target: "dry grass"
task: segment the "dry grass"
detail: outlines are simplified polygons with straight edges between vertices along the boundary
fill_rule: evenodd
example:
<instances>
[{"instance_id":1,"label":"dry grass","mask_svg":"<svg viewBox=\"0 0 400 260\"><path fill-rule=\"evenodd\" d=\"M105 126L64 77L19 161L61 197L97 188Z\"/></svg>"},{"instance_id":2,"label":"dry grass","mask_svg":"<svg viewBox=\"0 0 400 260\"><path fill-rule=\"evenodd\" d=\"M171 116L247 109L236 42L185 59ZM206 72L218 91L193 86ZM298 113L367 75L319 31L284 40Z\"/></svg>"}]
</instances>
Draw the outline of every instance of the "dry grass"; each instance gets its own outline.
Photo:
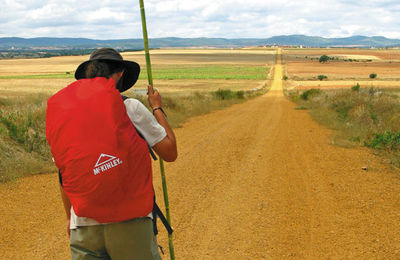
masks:
<instances>
[{"instance_id":1,"label":"dry grass","mask_svg":"<svg viewBox=\"0 0 400 260\"><path fill-rule=\"evenodd\" d=\"M154 86L158 89L163 93L200 92L210 92L215 91L219 89L229 89L233 91L238 91L242 90L245 91L252 90L255 88L261 88L265 85L265 81L257 80L191 80L189 85L187 80L154 80ZM134 92L137 90L142 91L146 90L147 82L144 80L140 80L137 85L133 90L127 92Z\"/></svg>"},{"instance_id":2,"label":"dry grass","mask_svg":"<svg viewBox=\"0 0 400 260\"><path fill-rule=\"evenodd\" d=\"M295 88L299 90L315 88L324 89L339 89L346 88L350 89L350 88L358 83L360 84L361 88L368 88L372 87L379 88L391 88L396 89L400 88L400 82L398 81L363 80L345 80L311 81L292 81L288 81L292 88Z\"/></svg>"},{"instance_id":3,"label":"dry grass","mask_svg":"<svg viewBox=\"0 0 400 260\"><path fill-rule=\"evenodd\" d=\"M2 155L2 160L0 160L0 182L7 181L22 176L46 172L55 169L51 161L51 154L48 147L45 136L45 127L46 101L49 95L37 94L32 95L18 96L11 98L0 97L0 152Z\"/></svg>"},{"instance_id":4,"label":"dry grass","mask_svg":"<svg viewBox=\"0 0 400 260\"><path fill-rule=\"evenodd\" d=\"M337 130L333 140L335 144L346 146L362 145L377 149L378 152L388 158L390 162L399 167L400 167L400 91L371 88L367 89L361 89L353 88L353 90L349 89L344 89L324 91L313 89L300 91L296 90L286 90L286 94L299 105L298 107L304 109L309 109L312 116L315 120L332 129Z\"/></svg>"},{"instance_id":5,"label":"dry grass","mask_svg":"<svg viewBox=\"0 0 400 260\"><path fill-rule=\"evenodd\" d=\"M64 87L73 82L73 79L50 79L52 80L46 79L0 79L0 93L6 97L9 96L23 95L35 93L53 94L60 90Z\"/></svg>"},{"instance_id":6,"label":"dry grass","mask_svg":"<svg viewBox=\"0 0 400 260\"><path fill-rule=\"evenodd\" d=\"M230 89L233 91L238 91L242 90L245 91L252 90L256 88L261 88L265 85L265 81L261 80L154 80L154 85L161 93L202 92L206 92L215 91L219 89ZM46 79L14 79L12 80L0 80L0 95L3 97L12 97L36 93L53 94L60 90L74 81L70 79L54 79L50 80ZM126 92L127 93L144 92L147 88L147 80L139 80L134 87Z\"/></svg>"}]
</instances>

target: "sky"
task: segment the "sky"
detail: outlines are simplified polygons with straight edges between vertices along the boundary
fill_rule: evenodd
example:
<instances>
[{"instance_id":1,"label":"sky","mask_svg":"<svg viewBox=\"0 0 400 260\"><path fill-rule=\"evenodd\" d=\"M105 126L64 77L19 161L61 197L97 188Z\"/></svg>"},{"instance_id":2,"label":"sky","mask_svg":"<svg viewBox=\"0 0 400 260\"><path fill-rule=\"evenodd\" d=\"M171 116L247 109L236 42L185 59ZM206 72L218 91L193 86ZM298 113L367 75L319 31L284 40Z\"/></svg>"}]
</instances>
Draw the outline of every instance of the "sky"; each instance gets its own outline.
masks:
<instances>
[{"instance_id":1,"label":"sky","mask_svg":"<svg viewBox=\"0 0 400 260\"><path fill-rule=\"evenodd\" d=\"M297 34L332 38L358 35L371 36L384 36L388 38L400 39L400 1L376 0L240 0L144 0L149 38L170 37L185 37L252 38L268 38L273 36ZM0 37L22 37L26 38L43 37L78 37L96 39L121 39L142 38L142 31L139 4L139 0L55 0L49 1L43 0L0 0Z\"/></svg>"}]
</instances>

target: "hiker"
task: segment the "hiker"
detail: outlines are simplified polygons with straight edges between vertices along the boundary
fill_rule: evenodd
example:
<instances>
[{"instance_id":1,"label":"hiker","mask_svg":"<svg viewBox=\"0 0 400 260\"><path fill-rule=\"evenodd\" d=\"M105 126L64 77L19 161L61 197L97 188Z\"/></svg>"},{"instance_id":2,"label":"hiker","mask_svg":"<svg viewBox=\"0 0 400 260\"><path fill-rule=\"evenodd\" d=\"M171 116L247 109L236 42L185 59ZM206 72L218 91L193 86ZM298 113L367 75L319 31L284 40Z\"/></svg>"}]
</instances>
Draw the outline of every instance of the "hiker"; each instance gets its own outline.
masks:
<instances>
[{"instance_id":1,"label":"hiker","mask_svg":"<svg viewBox=\"0 0 400 260\"><path fill-rule=\"evenodd\" d=\"M75 73L76 81L49 98L46 119L46 135L56 164L59 169L61 195L67 217L67 228L70 241L71 259L160 259L152 222L154 202L151 162L149 151L150 146L163 160L171 162L177 159L177 148L174 134L165 117L160 94L148 85L148 100L152 113L137 99L123 97L120 93L126 91L136 83L141 69L137 63L124 60L118 52L110 48L101 48L92 53L89 60L79 65Z\"/></svg>"}]
</instances>

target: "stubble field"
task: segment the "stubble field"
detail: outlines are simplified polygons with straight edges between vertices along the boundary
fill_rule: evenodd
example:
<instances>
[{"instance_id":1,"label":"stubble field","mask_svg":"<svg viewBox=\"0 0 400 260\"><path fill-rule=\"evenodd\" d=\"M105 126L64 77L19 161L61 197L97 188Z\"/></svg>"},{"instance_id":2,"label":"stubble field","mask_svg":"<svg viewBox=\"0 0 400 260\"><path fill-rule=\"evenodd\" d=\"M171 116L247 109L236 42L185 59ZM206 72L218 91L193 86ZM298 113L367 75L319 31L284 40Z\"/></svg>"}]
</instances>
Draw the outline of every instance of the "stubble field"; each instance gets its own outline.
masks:
<instances>
[{"instance_id":1,"label":"stubble field","mask_svg":"<svg viewBox=\"0 0 400 260\"><path fill-rule=\"evenodd\" d=\"M283 52L283 59L286 66L286 70L285 74L288 78L287 83L290 87L299 89L316 88L341 88L350 87L359 83L361 87L396 88L399 86L398 82L400 79L400 50L396 49L304 49L285 49ZM324 63L319 62L319 58L324 54L334 59ZM318 75L324 75L328 77L322 81L318 80ZM369 74L377 74L376 78L371 79Z\"/></svg>"}]
</instances>

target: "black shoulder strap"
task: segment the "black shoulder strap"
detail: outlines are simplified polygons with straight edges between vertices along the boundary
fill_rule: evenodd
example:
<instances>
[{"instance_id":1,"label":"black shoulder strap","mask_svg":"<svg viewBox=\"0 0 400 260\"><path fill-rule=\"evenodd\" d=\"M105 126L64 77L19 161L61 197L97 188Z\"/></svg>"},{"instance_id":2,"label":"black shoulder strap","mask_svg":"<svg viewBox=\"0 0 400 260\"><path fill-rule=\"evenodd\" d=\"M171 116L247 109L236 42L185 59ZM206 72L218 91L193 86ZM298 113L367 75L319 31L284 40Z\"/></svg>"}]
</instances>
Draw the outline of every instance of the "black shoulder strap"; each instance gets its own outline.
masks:
<instances>
[{"instance_id":1,"label":"black shoulder strap","mask_svg":"<svg viewBox=\"0 0 400 260\"><path fill-rule=\"evenodd\" d=\"M58 176L60 185L63 186L63 184L61 172L62 171L58 170Z\"/></svg>"},{"instance_id":2,"label":"black shoulder strap","mask_svg":"<svg viewBox=\"0 0 400 260\"><path fill-rule=\"evenodd\" d=\"M163 224L169 234L173 234L173 230L166 218L157 204L156 205L155 196L154 198L154 202L153 209L152 214L153 212L153 229L154 235L156 235L158 234L157 221L157 217L159 217Z\"/></svg>"}]
</instances>

